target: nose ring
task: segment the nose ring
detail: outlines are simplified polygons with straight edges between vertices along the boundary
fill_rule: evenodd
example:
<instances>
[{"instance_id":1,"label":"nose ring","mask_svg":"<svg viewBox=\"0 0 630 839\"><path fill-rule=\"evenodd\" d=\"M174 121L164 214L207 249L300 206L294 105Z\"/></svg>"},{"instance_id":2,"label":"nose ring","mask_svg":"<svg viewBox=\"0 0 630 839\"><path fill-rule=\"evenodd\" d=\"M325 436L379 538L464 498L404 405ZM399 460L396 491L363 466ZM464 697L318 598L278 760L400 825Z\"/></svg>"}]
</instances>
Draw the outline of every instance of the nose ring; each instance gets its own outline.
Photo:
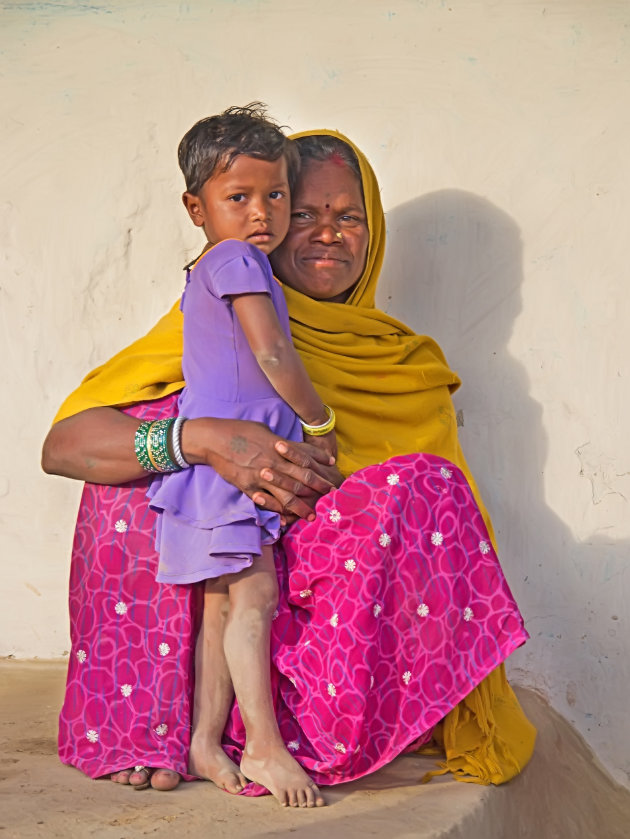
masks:
<instances>
[{"instance_id":1,"label":"nose ring","mask_svg":"<svg viewBox=\"0 0 630 839\"><path fill-rule=\"evenodd\" d=\"M341 232L337 232L336 234L336 238L341 239L339 240L343 239L343 234Z\"/></svg>"}]
</instances>

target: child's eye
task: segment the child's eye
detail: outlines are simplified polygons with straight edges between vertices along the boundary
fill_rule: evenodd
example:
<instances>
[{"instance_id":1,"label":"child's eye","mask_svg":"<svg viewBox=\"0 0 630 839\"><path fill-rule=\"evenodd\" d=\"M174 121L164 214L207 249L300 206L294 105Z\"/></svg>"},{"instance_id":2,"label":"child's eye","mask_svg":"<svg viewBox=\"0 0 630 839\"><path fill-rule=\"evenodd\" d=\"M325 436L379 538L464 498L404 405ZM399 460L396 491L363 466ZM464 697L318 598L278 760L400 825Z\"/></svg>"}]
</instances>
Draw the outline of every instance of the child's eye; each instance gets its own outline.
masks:
<instances>
[{"instance_id":1,"label":"child's eye","mask_svg":"<svg viewBox=\"0 0 630 839\"><path fill-rule=\"evenodd\" d=\"M274 191L270 192L269 197L272 199L276 200L284 197L284 193L281 191L275 190L277 191Z\"/></svg>"},{"instance_id":2,"label":"child's eye","mask_svg":"<svg viewBox=\"0 0 630 839\"><path fill-rule=\"evenodd\" d=\"M228 199L229 201L238 202L244 200L245 196L243 193L237 193L239 194L230 195Z\"/></svg>"}]
</instances>

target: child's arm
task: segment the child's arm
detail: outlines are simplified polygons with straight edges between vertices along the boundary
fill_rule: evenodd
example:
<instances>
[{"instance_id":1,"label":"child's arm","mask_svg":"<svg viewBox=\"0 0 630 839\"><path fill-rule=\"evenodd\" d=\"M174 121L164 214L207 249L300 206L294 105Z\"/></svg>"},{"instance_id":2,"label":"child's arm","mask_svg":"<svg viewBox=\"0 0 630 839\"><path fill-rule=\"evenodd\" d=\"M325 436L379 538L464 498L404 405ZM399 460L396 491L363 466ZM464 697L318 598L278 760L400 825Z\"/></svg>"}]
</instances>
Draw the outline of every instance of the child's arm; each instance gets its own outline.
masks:
<instances>
[{"instance_id":1,"label":"child's arm","mask_svg":"<svg viewBox=\"0 0 630 839\"><path fill-rule=\"evenodd\" d=\"M291 342L282 329L271 299L266 293L236 295L231 298L233 307L244 333L260 367L282 399L289 405L304 422L310 425L319 425L328 422L328 416L321 400L311 382L301 360ZM336 457L336 440L334 431L322 437L308 437L310 443L321 446Z\"/></svg>"}]
</instances>

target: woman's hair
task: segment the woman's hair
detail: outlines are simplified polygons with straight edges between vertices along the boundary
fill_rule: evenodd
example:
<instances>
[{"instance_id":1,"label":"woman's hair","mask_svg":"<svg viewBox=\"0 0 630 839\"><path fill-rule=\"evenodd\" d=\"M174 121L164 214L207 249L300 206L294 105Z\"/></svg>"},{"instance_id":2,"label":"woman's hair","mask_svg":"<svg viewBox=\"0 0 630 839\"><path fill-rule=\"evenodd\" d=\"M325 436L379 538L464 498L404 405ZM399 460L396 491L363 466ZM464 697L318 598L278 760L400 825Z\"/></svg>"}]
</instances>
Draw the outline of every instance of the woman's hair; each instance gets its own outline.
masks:
<instances>
[{"instance_id":1,"label":"woman's hair","mask_svg":"<svg viewBox=\"0 0 630 839\"><path fill-rule=\"evenodd\" d=\"M336 137L328 135L310 135L298 138L294 141L298 147L302 165L307 165L311 160L322 162L331 160L348 166L358 178L363 196L362 179L359 161L353 150L347 143Z\"/></svg>"},{"instance_id":2,"label":"woman's hair","mask_svg":"<svg viewBox=\"0 0 630 839\"><path fill-rule=\"evenodd\" d=\"M223 172L228 171L237 156L244 155L268 161L274 161L284 156L286 160L289 186L294 187L300 167L300 158L296 145L283 134L280 126L268 116L265 105L260 102L253 102L243 107L231 107L220 114L205 118L197 122L183 137L178 148L178 160L185 179L187 191L198 195L203 185L220 166Z\"/></svg>"}]
</instances>

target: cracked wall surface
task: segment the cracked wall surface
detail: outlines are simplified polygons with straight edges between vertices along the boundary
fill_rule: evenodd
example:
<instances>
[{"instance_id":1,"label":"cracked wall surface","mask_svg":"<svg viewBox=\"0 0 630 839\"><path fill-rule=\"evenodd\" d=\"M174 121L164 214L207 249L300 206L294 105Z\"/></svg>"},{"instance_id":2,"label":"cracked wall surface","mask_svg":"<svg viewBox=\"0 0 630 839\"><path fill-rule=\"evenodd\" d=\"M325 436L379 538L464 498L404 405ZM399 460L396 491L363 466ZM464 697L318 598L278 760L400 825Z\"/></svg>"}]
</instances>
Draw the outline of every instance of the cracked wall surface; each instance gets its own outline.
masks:
<instances>
[{"instance_id":1,"label":"cracked wall surface","mask_svg":"<svg viewBox=\"0 0 630 839\"><path fill-rule=\"evenodd\" d=\"M182 209L175 147L196 118L260 97L279 120L296 131L320 126L339 128L366 150L380 179L390 241L378 301L388 311L437 338L465 384L456 395L462 445L491 512L507 577L527 619L531 641L512 658L512 678L539 690L581 731L616 780L629 784L630 733L626 710L630 671L630 448L625 421L630 409L630 302L625 229L630 208L630 171L623 141L630 130L630 9L624 3L545 2L358 2L254 0L239 3L112 0L88 4L2 3L0 37L0 108L2 112L0 220L0 357L4 386L0 480L0 537L4 562L1 655L63 657L68 649L66 607L69 552L80 486L43 475L38 465L41 442L61 400L89 370L150 327L182 291L182 267L202 246Z\"/></svg>"}]
</instances>

